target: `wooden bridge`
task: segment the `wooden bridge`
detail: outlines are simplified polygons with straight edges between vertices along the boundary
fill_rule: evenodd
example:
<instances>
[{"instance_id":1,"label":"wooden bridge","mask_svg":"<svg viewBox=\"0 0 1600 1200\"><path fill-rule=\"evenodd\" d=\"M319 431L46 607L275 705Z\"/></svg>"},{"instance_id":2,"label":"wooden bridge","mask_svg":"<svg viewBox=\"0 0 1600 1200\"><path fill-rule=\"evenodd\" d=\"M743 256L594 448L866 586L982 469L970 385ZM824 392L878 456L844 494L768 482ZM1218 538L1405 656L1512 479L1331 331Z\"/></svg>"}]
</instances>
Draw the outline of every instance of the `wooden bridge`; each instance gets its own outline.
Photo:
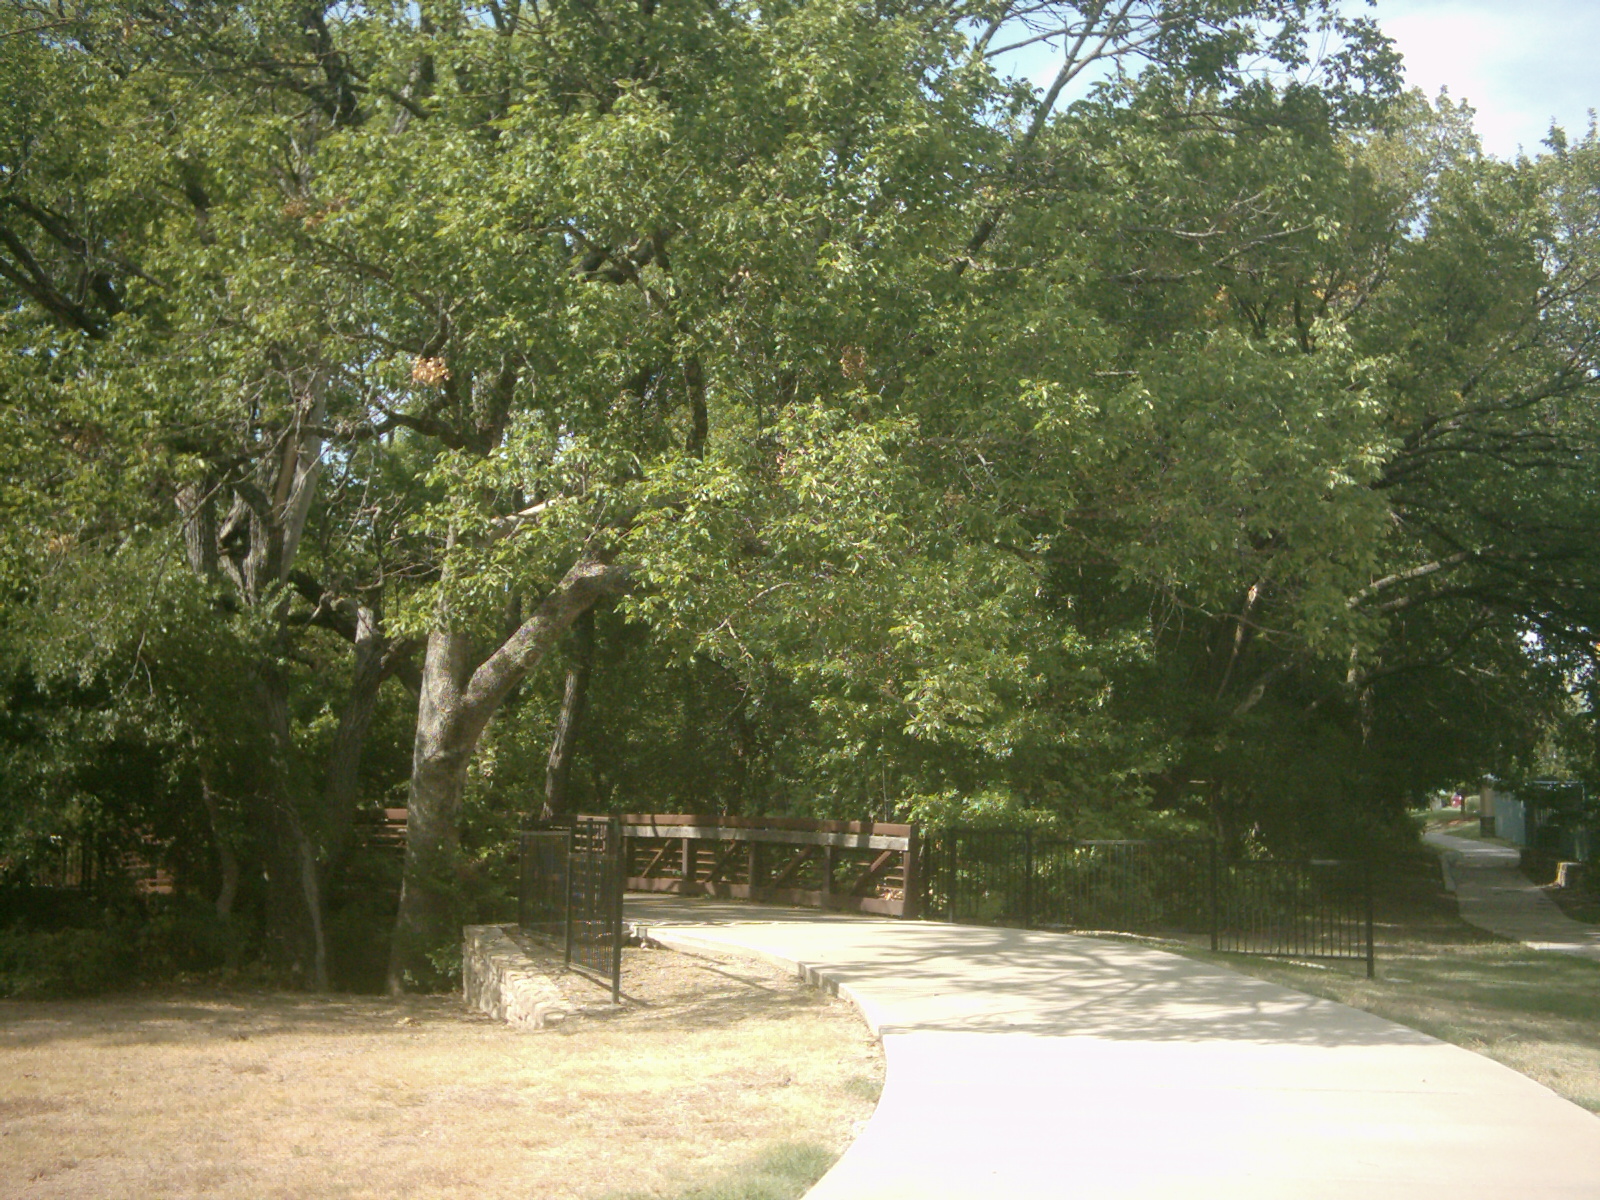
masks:
<instances>
[{"instance_id":1,"label":"wooden bridge","mask_svg":"<svg viewBox=\"0 0 1600 1200\"><path fill-rule=\"evenodd\" d=\"M751 900L902 917L918 916L920 839L913 825L785 818L747 818L676 814L628 814L620 816L625 885L630 890Z\"/></svg>"}]
</instances>

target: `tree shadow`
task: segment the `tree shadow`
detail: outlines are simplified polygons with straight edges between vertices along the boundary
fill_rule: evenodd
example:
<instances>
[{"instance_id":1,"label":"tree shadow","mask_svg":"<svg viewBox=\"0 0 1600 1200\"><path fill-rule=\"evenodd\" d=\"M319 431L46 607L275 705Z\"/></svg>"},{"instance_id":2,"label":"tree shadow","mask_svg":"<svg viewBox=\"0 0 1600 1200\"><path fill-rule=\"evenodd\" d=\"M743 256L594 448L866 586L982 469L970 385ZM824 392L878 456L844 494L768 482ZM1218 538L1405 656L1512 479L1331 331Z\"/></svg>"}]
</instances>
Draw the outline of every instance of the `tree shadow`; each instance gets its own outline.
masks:
<instances>
[{"instance_id":1,"label":"tree shadow","mask_svg":"<svg viewBox=\"0 0 1600 1200\"><path fill-rule=\"evenodd\" d=\"M1371 1015L1216 966L1144 946L1071 934L923 922L797 921L790 919L760 924L661 927L657 935L674 945L687 938L703 946L746 950L786 963L814 983L853 998L881 1033L936 1030L1171 1042L1228 1041L1324 1046L1433 1044L1432 1038Z\"/></svg>"},{"instance_id":2,"label":"tree shadow","mask_svg":"<svg viewBox=\"0 0 1600 1200\"><path fill-rule=\"evenodd\" d=\"M439 1024L489 1020L466 1012L455 997L419 996L394 999L365 996L209 990L195 992L118 995L88 999L45 1001L0 1000L0 1051L60 1040L82 1040L105 1046L265 1040L280 1035L307 1034L361 1036L402 1028L416 1030Z\"/></svg>"}]
</instances>

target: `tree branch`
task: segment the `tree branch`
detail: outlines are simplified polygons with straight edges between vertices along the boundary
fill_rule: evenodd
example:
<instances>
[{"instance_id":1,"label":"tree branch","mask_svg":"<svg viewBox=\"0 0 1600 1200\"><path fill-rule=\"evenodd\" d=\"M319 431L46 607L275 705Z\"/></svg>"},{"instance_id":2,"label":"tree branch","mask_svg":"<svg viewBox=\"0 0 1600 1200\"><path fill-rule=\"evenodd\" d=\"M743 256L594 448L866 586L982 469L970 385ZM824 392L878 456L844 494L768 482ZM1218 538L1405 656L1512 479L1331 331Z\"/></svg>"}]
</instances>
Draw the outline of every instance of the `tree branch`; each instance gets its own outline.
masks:
<instances>
[{"instance_id":1,"label":"tree branch","mask_svg":"<svg viewBox=\"0 0 1600 1200\"><path fill-rule=\"evenodd\" d=\"M1371 597L1388 588L1419 579L1478 558L1487 551L1464 550L1443 558L1383 577L1363 588L1347 599L1347 608L1353 609Z\"/></svg>"},{"instance_id":2,"label":"tree branch","mask_svg":"<svg viewBox=\"0 0 1600 1200\"><path fill-rule=\"evenodd\" d=\"M574 564L521 627L475 670L462 693L459 710L467 744L474 744L500 703L533 666L537 664L578 616L604 597L622 595L633 585L632 569L586 557Z\"/></svg>"}]
</instances>

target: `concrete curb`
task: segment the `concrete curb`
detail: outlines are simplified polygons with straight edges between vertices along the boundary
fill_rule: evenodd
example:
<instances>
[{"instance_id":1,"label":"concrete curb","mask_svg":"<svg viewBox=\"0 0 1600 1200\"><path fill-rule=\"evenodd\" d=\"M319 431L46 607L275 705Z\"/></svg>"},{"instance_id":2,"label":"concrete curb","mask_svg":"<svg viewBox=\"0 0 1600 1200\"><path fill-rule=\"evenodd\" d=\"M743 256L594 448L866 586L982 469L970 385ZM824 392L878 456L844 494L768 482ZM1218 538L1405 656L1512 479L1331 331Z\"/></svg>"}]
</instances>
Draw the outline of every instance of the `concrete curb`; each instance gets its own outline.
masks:
<instances>
[{"instance_id":1,"label":"concrete curb","mask_svg":"<svg viewBox=\"0 0 1600 1200\"><path fill-rule=\"evenodd\" d=\"M856 1009L872 1034L881 1041L885 1032L894 1032L894 1026L885 1026L883 1007L864 997L855 989L812 964L757 949L739 949L738 957L750 958L790 973L808 985L847 1001ZM681 953L702 956L731 953L727 946L714 941L699 939L679 926L657 927L646 922L630 926L630 935L641 942Z\"/></svg>"}]
</instances>

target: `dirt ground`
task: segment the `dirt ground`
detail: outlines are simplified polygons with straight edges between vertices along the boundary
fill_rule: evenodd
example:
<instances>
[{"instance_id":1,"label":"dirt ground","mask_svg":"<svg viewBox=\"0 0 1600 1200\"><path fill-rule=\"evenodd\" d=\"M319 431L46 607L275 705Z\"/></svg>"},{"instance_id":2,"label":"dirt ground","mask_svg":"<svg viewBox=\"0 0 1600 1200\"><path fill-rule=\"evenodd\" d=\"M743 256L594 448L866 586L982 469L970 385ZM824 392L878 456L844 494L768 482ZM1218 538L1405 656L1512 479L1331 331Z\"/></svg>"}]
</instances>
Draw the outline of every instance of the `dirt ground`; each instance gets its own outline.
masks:
<instances>
[{"instance_id":1,"label":"dirt ground","mask_svg":"<svg viewBox=\"0 0 1600 1200\"><path fill-rule=\"evenodd\" d=\"M466 1011L458 998L384 998L195 990L67 1002L0 1002L0 1196L18 1198L374 1198L593 1198L613 1194L673 1197L771 1151L838 1154L870 1114L882 1083L881 1053L852 1009L772 969L742 960L703 959L656 949L629 949L624 966L625 1005L612 1011L602 990L572 975L562 984L586 1010L545 1032L518 1031Z\"/></svg>"}]
</instances>

